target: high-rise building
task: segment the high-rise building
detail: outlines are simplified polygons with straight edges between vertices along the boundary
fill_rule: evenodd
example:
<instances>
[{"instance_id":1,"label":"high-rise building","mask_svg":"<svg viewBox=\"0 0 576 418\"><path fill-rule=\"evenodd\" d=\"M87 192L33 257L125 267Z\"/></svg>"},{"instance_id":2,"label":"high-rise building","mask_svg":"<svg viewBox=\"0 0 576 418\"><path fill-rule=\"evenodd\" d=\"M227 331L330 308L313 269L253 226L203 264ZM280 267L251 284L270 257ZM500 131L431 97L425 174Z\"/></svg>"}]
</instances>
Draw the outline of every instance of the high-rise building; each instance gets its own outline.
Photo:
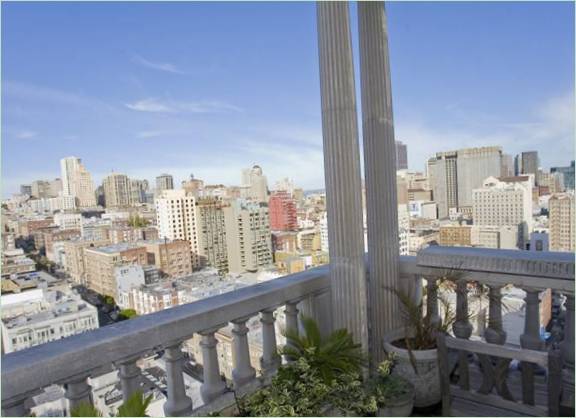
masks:
<instances>
[{"instance_id":1,"label":"high-rise building","mask_svg":"<svg viewBox=\"0 0 576 418\"><path fill-rule=\"evenodd\" d=\"M502 154L501 161L501 176L504 177L511 177L515 175L514 165L514 161L512 155L508 154Z\"/></svg>"},{"instance_id":2,"label":"high-rise building","mask_svg":"<svg viewBox=\"0 0 576 418\"><path fill-rule=\"evenodd\" d=\"M186 240L190 242L192 264L194 269L200 267L199 250L199 244L197 228L197 221L195 205L195 197L186 193L184 190L164 190L159 197L155 200L157 220L157 225L160 240L166 238L172 240Z\"/></svg>"},{"instance_id":3,"label":"high-rise building","mask_svg":"<svg viewBox=\"0 0 576 418\"><path fill-rule=\"evenodd\" d=\"M566 190L574 190L575 186L575 162L576 161L572 160L570 166L564 167L551 167L550 172L553 173L558 173L562 174L563 178L563 185Z\"/></svg>"},{"instance_id":4,"label":"high-rise building","mask_svg":"<svg viewBox=\"0 0 576 418\"><path fill-rule=\"evenodd\" d=\"M73 196L76 201L76 206L80 208L96 207L96 199L94 191L94 185L90 174L81 162L81 159L76 157L67 157L60 160L62 183L62 191L64 196Z\"/></svg>"},{"instance_id":5,"label":"high-rise building","mask_svg":"<svg viewBox=\"0 0 576 418\"><path fill-rule=\"evenodd\" d=\"M156 196L160 196L161 192L165 190L170 190L174 189L174 185L173 176L168 174L160 174L162 175L156 177Z\"/></svg>"},{"instance_id":6,"label":"high-rise building","mask_svg":"<svg viewBox=\"0 0 576 418\"><path fill-rule=\"evenodd\" d=\"M125 207L130 205L132 201L130 180L125 174L113 173L103 179L104 198L106 207L111 208Z\"/></svg>"},{"instance_id":7,"label":"high-rise building","mask_svg":"<svg viewBox=\"0 0 576 418\"><path fill-rule=\"evenodd\" d=\"M230 272L256 271L260 268L270 265L273 261L272 254L271 234L269 220L268 208L263 203L240 201L233 201L229 207L224 208L226 228L226 233L228 256L228 263Z\"/></svg>"},{"instance_id":8,"label":"high-rise building","mask_svg":"<svg viewBox=\"0 0 576 418\"><path fill-rule=\"evenodd\" d=\"M262 167L255 165L250 169L242 169L242 187L247 188L247 195L245 197L258 202L268 202L268 195L267 178L263 174Z\"/></svg>"},{"instance_id":9,"label":"high-rise building","mask_svg":"<svg viewBox=\"0 0 576 418\"><path fill-rule=\"evenodd\" d=\"M296 202L287 191L276 191L271 194L269 202L269 206L270 226L273 231L296 231L298 228L296 209Z\"/></svg>"},{"instance_id":10,"label":"high-rise building","mask_svg":"<svg viewBox=\"0 0 576 418\"><path fill-rule=\"evenodd\" d=\"M517 228L517 236L518 248L523 249L532 229L532 200L533 176L519 176L515 177L501 178L490 177L485 180L482 187L473 190L473 202L472 213L474 225L496 227L508 226Z\"/></svg>"},{"instance_id":11,"label":"high-rise building","mask_svg":"<svg viewBox=\"0 0 576 418\"><path fill-rule=\"evenodd\" d=\"M574 192L554 194L548 201L549 209L550 251L574 252L575 248L575 202Z\"/></svg>"},{"instance_id":12,"label":"high-rise building","mask_svg":"<svg viewBox=\"0 0 576 418\"><path fill-rule=\"evenodd\" d=\"M20 194L25 195L32 196L32 189L31 185L21 185L20 188Z\"/></svg>"},{"instance_id":13,"label":"high-rise building","mask_svg":"<svg viewBox=\"0 0 576 418\"><path fill-rule=\"evenodd\" d=\"M144 180L130 179L130 198L131 204L146 203L146 192L148 191L149 185L148 181Z\"/></svg>"},{"instance_id":14,"label":"high-rise building","mask_svg":"<svg viewBox=\"0 0 576 418\"><path fill-rule=\"evenodd\" d=\"M460 212L471 211L472 203L472 191L476 188L482 187L484 180L490 176L497 177L501 177L501 168L502 152L501 147L497 146L472 148L458 150L457 164L458 202L458 209Z\"/></svg>"},{"instance_id":15,"label":"high-rise building","mask_svg":"<svg viewBox=\"0 0 576 418\"><path fill-rule=\"evenodd\" d=\"M489 177L501 177L502 155L501 147L491 147L469 148L455 151L437 153L435 157L431 158L428 162L428 173L434 200L438 205L438 218L447 218L452 210L468 214L472 213L472 190L481 187L485 179Z\"/></svg>"},{"instance_id":16,"label":"high-rise building","mask_svg":"<svg viewBox=\"0 0 576 418\"><path fill-rule=\"evenodd\" d=\"M207 264L217 269L220 275L228 273L228 257L224 208L230 205L222 201L221 199L213 197L206 197L196 199L196 213L198 237L198 248L202 264Z\"/></svg>"},{"instance_id":17,"label":"high-rise building","mask_svg":"<svg viewBox=\"0 0 576 418\"><path fill-rule=\"evenodd\" d=\"M530 174L534 175L535 181L538 181L536 177L538 172L539 164L538 151L528 151L520 153L521 166L521 170L519 174L525 175ZM536 182L536 186L538 183Z\"/></svg>"},{"instance_id":18,"label":"high-rise building","mask_svg":"<svg viewBox=\"0 0 576 418\"><path fill-rule=\"evenodd\" d=\"M438 214L439 218L444 218L448 217L450 209L458 208L458 194L457 171L457 152L443 152L436 154L436 157L431 158L428 162L428 169L430 184L432 188L434 201L438 204Z\"/></svg>"},{"instance_id":19,"label":"high-rise building","mask_svg":"<svg viewBox=\"0 0 576 418\"><path fill-rule=\"evenodd\" d=\"M406 145L400 141L396 141L395 143L396 149L396 169L399 170L408 170L408 166L407 145Z\"/></svg>"}]
</instances>

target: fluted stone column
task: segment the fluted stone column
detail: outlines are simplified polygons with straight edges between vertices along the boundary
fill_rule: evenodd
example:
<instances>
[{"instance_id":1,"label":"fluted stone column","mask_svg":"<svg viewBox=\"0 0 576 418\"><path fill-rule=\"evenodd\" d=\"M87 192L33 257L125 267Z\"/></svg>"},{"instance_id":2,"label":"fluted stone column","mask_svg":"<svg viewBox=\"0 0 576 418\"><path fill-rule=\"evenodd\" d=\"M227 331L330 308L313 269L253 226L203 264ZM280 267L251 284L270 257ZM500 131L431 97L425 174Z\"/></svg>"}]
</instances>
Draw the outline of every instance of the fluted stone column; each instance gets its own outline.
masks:
<instances>
[{"instance_id":1,"label":"fluted stone column","mask_svg":"<svg viewBox=\"0 0 576 418\"><path fill-rule=\"evenodd\" d=\"M369 334L371 359L376 362L382 361L384 355L382 342L385 333L400 326L398 297L387 288L399 288L399 258L397 186L396 177L396 151L394 133L387 28L384 2L358 2L358 20L359 28L363 131L368 247L368 288L370 329Z\"/></svg>"},{"instance_id":2,"label":"fluted stone column","mask_svg":"<svg viewBox=\"0 0 576 418\"><path fill-rule=\"evenodd\" d=\"M368 327L367 298L364 259L364 246L361 192L361 176L354 78L348 2L317 2L317 15L318 39L320 61L320 76L325 178L330 256L332 323L333 328L346 328L351 332L356 342L360 343L364 349L368 350Z\"/></svg>"}]
</instances>

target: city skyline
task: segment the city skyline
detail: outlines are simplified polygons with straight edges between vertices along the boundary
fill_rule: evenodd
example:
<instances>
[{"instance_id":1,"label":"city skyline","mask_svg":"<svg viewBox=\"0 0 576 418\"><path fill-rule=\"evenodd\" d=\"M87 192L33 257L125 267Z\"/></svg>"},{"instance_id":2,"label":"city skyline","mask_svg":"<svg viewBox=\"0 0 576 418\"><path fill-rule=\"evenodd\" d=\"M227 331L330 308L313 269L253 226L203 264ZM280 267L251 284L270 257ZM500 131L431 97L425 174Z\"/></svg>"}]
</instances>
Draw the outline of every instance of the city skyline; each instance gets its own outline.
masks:
<instances>
[{"instance_id":1,"label":"city skyline","mask_svg":"<svg viewBox=\"0 0 576 418\"><path fill-rule=\"evenodd\" d=\"M174 175L177 185L192 173L209 183L239 184L239 171L255 162L262 166L272 184L287 176L306 189L323 188L323 165L314 3L230 5L179 3L160 8L152 4L3 4L4 65L3 96L3 180L5 196L18 191L20 184L58 177L58 160L71 154L81 158L98 186L111 171L149 180L164 172ZM390 41L396 136L408 146L409 169L423 171L425 160L437 152L473 146L501 145L507 154L537 149L544 167L568 165L573 156L573 37L573 4L422 4L392 3L387 6L390 17ZM155 32L138 29L153 20L164 35L156 39ZM352 26L356 26L356 6L352 6ZM427 59L429 72L419 71ZM46 66L31 65L40 58ZM229 52L233 33L235 50ZM555 147L543 146L548 141L554 141ZM486 29L495 35L486 40ZM200 36L211 39L204 46ZM262 27L249 27L254 20ZM73 29L80 39L69 36ZM481 22L491 20L490 28ZM21 47L32 53L23 55Z\"/></svg>"}]
</instances>

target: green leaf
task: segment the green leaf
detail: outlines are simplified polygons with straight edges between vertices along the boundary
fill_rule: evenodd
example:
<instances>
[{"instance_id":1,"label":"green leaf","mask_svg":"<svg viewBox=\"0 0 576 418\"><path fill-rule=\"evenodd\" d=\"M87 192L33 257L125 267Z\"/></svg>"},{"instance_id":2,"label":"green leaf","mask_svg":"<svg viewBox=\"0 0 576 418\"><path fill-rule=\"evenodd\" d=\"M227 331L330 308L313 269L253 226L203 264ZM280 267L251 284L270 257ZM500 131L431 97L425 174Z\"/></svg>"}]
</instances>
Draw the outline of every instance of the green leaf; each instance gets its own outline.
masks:
<instances>
[{"instance_id":1,"label":"green leaf","mask_svg":"<svg viewBox=\"0 0 576 418\"><path fill-rule=\"evenodd\" d=\"M102 413L96 408L88 402L81 402L80 404L71 410L71 417L102 417Z\"/></svg>"},{"instance_id":2,"label":"green leaf","mask_svg":"<svg viewBox=\"0 0 576 418\"><path fill-rule=\"evenodd\" d=\"M147 417L146 412L147 409L152 400L152 395L147 396L149 397L144 398L142 391L136 391L119 407L117 417Z\"/></svg>"}]
</instances>

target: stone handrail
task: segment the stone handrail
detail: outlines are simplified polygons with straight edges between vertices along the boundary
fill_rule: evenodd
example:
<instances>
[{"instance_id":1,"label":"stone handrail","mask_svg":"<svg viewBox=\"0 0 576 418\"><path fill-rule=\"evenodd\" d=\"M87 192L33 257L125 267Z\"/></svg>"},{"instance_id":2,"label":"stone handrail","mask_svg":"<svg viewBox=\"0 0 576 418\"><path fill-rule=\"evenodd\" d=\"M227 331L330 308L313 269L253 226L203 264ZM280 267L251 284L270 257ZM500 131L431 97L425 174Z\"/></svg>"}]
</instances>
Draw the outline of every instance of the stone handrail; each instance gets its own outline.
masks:
<instances>
[{"instance_id":1,"label":"stone handrail","mask_svg":"<svg viewBox=\"0 0 576 418\"><path fill-rule=\"evenodd\" d=\"M171 359L179 360L179 344L195 334L224 327L230 322L234 322L235 328L243 328L242 320L257 315L262 311L274 309L285 304L293 305L307 296L329 290L328 266L320 266L306 271L246 287L230 292L114 324L67 338L4 355L2 359L1 381L2 385L2 409L6 412L14 405L20 406L11 412L21 411L21 403L39 390L54 383L62 384L84 382L87 376L109 369L111 364L120 365L120 373L125 362L129 369L136 358L165 349L168 365Z\"/></svg>"},{"instance_id":2,"label":"stone handrail","mask_svg":"<svg viewBox=\"0 0 576 418\"><path fill-rule=\"evenodd\" d=\"M233 347L235 362L232 376L235 387L246 385L254 380L255 372L250 364L246 320L260 314L262 325L263 350L262 361L263 373L271 373L278 365L273 312L280 306L285 306L286 327L296 328L299 302L329 291L329 266L322 266L159 312L143 316L71 337L5 355L2 359L2 408L5 415L22 415L26 414L25 401L43 388L53 384L66 385L66 396L72 406L90 398L91 389L86 379L109 371L112 366L118 368L124 397L129 396L135 389L140 370L136 365L137 359L163 350L168 383L168 398L164 410L169 417L192 413L191 400L186 395L182 378L183 357L180 345L195 334L201 335L202 359L204 366L204 382L201 390L204 401L208 403L218 399L227 388L220 378L215 333L229 323L233 324ZM466 281L476 281L490 286L490 317L496 319L500 314L500 289L503 284L512 284L527 290L526 336L522 345L530 348L534 347L534 324L537 319L539 290L550 288L568 295L567 307L573 320L574 299L574 262L571 254L547 253L533 255L526 252L444 247L430 247L420 251L417 257L400 256L400 282L419 292L418 280L405 280L427 278L429 294L434 296L436 279L459 270L457 277L457 320L454 330L456 336L468 337L467 304L464 291ZM486 337L487 341L499 343L502 334L497 321L492 321ZM573 345L573 323L566 323L566 354ZM428 308L437 312L433 297L428 297ZM311 310L326 310L326 306L317 306Z\"/></svg>"}]
</instances>

